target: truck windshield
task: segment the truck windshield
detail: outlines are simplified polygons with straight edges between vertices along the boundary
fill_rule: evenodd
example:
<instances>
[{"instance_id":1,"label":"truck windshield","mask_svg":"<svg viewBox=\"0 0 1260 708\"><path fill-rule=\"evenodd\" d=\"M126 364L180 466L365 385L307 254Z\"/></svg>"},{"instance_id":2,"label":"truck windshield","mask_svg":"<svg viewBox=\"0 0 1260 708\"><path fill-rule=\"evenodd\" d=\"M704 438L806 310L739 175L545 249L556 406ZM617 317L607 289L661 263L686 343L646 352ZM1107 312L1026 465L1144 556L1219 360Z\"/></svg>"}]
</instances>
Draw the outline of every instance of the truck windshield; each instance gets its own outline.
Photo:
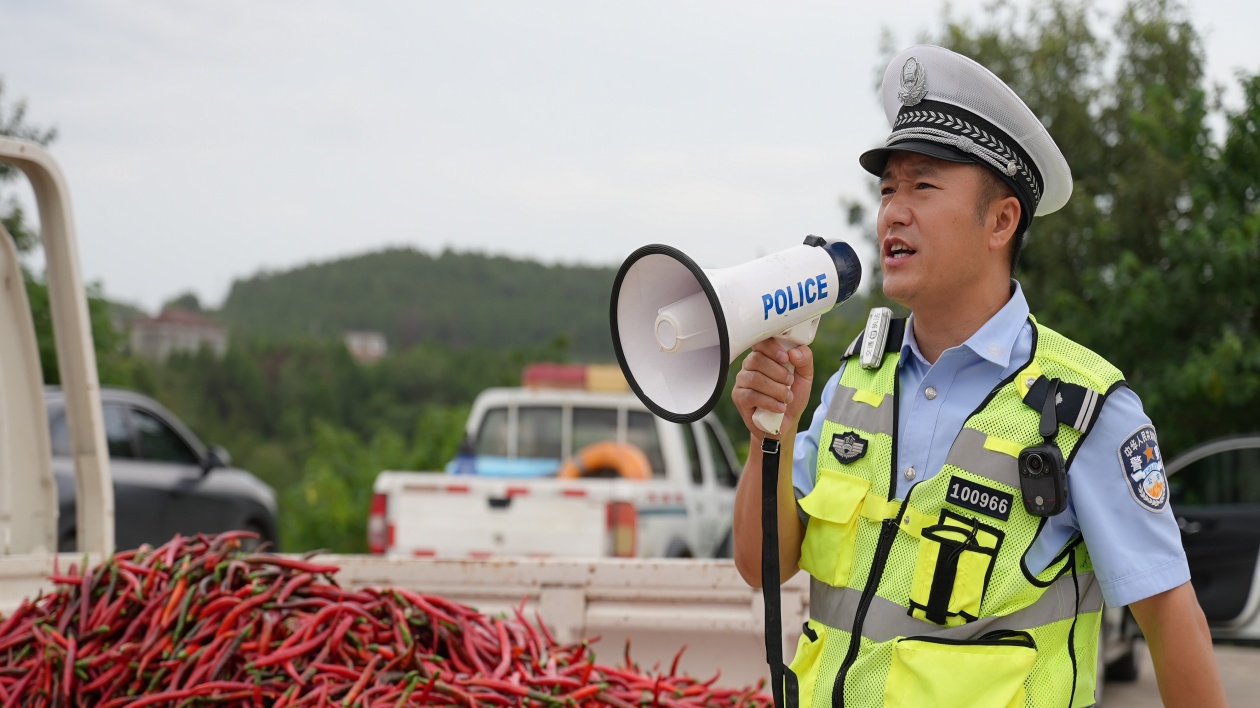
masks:
<instances>
[{"instance_id":1,"label":"truck windshield","mask_svg":"<svg viewBox=\"0 0 1260 708\"><path fill-rule=\"evenodd\" d=\"M738 485L738 477L734 470L713 424L706 422L704 427L711 452L717 483L722 486L733 488Z\"/></svg>"},{"instance_id":2,"label":"truck windshield","mask_svg":"<svg viewBox=\"0 0 1260 708\"><path fill-rule=\"evenodd\" d=\"M615 441L617 437L617 409L574 407L572 411L572 433L574 454L592 443L603 441Z\"/></svg>"},{"instance_id":3,"label":"truck windshield","mask_svg":"<svg viewBox=\"0 0 1260 708\"><path fill-rule=\"evenodd\" d=\"M476 454L482 456L495 456L506 457L508 453L508 412L506 408L497 408L486 411L476 441Z\"/></svg>"},{"instance_id":4,"label":"truck windshield","mask_svg":"<svg viewBox=\"0 0 1260 708\"><path fill-rule=\"evenodd\" d=\"M636 411L628 411L626 442L639 448L647 457L651 464L653 478L664 478L666 475L663 455L657 430L656 419L648 413Z\"/></svg>"},{"instance_id":5,"label":"truck windshield","mask_svg":"<svg viewBox=\"0 0 1260 708\"><path fill-rule=\"evenodd\" d=\"M562 446L562 416L560 408L554 406L546 407L521 406L518 410L518 445L517 456L521 458L538 458L559 460L563 457Z\"/></svg>"}]
</instances>

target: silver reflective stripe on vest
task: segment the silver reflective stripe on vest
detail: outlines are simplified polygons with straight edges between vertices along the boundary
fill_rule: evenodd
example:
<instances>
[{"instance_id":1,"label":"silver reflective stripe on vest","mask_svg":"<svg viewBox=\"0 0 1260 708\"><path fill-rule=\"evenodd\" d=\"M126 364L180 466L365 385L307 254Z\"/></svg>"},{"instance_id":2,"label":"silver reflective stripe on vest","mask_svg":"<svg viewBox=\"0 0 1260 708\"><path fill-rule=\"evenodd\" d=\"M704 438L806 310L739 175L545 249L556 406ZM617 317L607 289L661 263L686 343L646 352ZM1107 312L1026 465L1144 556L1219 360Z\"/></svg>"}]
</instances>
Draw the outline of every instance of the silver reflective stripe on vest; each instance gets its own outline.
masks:
<instances>
[{"instance_id":1,"label":"silver reflective stripe on vest","mask_svg":"<svg viewBox=\"0 0 1260 708\"><path fill-rule=\"evenodd\" d=\"M838 383L827 414L827 419L841 425L872 433L893 434L894 423L892 399L892 395L884 395L881 404L877 407L864 402L855 401L853 397L857 389Z\"/></svg>"},{"instance_id":2,"label":"silver reflective stripe on vest","mask_svg":"<svg viewBox=\"0 0 1260 708\"><path fill-rule=\"evenodd\" d=\"M1053 622L1070 619L1078 613L1071 574L1065 574L1048 587L1034 604L1005 616L989 616L955 627L948 628L910 616L907 609L877 595L873 596L862 627L862 635L873 642L887 642L899 637L929 635L935 638L967 640L975 638L995 629L1011 629L1030 630ZM810 618L827 626L851 631L862 590L849 588L836 588L811 577L809 612ZM1103 605L1102 590L1093 573L1079 573L1077 578L1082 594L1079 610L1081 614L1100 611Z\"/></svg>"},{"instance_id":3,"label":"silver reflective stripe on vest","mask_svg":"<svg viewBox=\"0 0 1260 708\"><path fill-rule=\"evenodd\" d=\"M970 428L964 427L952 446L946 458L946 463L980 476L1014 488L1020 488L1018 473L1017 460L1007 454L986 449L984 445L987 438L986 434Z\"/></svg>"}]
</instances>

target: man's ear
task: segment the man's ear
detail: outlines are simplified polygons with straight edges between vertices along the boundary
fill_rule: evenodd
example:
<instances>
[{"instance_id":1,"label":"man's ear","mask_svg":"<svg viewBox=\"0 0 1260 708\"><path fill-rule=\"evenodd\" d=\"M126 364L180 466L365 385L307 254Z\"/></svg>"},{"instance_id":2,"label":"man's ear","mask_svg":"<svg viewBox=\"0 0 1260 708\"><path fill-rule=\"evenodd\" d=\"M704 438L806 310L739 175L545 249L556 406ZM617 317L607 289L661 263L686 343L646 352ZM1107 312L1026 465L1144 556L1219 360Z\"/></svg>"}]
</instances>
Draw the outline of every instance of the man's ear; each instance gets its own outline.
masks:
<instances>
[{"instance_id":1,"label":"man's ear","mask_svg":"<svg viewBox=\"0 0 1260 708\"><path fill-rule=\"evenodd\" d=\"M1019 225L1022 209L1018 199L1014 196L1010 196L995 201L990 205L989 218L985 222L989 228L988 237L991 250L1005 250L1012 242Z\"/></svg>"}]
</instances>

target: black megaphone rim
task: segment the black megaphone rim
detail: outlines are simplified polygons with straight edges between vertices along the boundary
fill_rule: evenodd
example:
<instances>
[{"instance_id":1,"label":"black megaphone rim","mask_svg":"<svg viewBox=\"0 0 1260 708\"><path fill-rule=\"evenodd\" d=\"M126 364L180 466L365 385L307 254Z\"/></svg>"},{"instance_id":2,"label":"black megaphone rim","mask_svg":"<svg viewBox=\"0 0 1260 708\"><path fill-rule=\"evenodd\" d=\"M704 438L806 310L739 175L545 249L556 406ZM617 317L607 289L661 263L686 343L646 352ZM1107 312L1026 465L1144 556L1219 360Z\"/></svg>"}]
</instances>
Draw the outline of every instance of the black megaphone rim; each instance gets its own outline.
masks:
<instances>
[{"instance_id":1,"label":"black megaphone rim","mask_svg":"<svg viewBox=\"0 0 1260 708\"><path fill-rule=\"evenodd\" d=\"M653 413L670 422L681 424L689 424L699 420L713 410L726 385L730 360L730 347L726 320L715 290L701 267L692 259L677 248L661 244L650 244L637 249L622 264L614 280L610 305L610 316L612 340L617 361L633 392ZM707 298L714 314L719 335L719 358L718 376L714 390L703 405L690 413L677 413L663 408L646 395L635 378L627 360L621 342L618 309L622 283L631 268L640 260L651 255L665 255L681 263L695 276Z\"/></svg>"}]
</instances>

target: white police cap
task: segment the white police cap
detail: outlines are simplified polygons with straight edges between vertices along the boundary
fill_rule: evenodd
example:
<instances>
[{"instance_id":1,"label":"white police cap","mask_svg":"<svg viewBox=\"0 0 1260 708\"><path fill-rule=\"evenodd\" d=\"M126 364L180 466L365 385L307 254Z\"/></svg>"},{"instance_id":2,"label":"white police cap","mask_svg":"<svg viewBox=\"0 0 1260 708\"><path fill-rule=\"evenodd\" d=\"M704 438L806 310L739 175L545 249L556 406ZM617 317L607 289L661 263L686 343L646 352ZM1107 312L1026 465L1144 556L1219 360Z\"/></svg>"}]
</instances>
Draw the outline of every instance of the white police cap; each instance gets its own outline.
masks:
<instances>
[{"instance_id":1,"label":"white police cap","mask_svg":"<svg viewBox=\"0 0 1260 708\"><path fill-rule=\"evenodd\" d=\"M991 168L1014 190L1023 207L1021 222L1059 210L1067 202L1072 190L1072 176L1065 158L1044 126L1020 98L1002 80L974 60L936 45L916 45L900 52L886 67L881 90L884 109L892 131L883 146L861 154L859 161L865 170L879 177L892 151L908 151L957 162L976 162Z\"/></svg>"}]
</instances>

